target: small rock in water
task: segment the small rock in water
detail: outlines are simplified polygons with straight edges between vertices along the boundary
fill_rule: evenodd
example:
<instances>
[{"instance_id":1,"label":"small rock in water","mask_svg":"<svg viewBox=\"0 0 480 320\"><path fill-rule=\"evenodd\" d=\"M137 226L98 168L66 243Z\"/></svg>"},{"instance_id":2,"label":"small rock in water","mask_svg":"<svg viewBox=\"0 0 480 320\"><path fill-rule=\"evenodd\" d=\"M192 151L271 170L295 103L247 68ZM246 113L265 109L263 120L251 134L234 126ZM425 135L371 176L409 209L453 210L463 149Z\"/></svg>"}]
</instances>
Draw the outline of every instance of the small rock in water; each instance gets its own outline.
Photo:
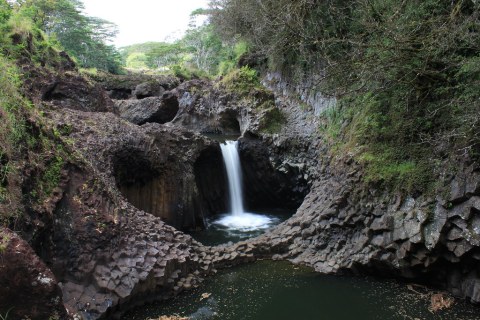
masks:
<instances>
[{"instance_id":1,"label":"small rock in water","mask_svg":"<svg viewBox=\"0 0 480 320\"><path fill-rule=\"evenodd\" d=\"M211 293L203 293L200 298L200 302L201 301L205 299L208 299L211 295Z\"/></svg>"},{"instance_id":2,"label":"small rock in water","mask_svg":"<svg viewBox=\"0 0 480 320\"><path fill-rule=\"evenodd\" d=\"M445 309L449 308L453 305L454 301L454 299L445 295L441 293L436 293L431 296L431 304L428 310L434 313L443 309Z\"/></svg>"}]
</instances>

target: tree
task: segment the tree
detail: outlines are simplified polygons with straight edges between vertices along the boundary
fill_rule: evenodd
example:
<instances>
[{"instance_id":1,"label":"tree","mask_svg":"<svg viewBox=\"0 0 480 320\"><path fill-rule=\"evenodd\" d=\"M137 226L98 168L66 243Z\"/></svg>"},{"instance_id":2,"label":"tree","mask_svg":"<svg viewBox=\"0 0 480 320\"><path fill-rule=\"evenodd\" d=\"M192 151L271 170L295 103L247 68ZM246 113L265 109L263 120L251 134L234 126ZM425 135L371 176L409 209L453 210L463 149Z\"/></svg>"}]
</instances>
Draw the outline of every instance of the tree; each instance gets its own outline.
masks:
<instances>
[{"instance_id":1,"label":"tree","mask_svg":"<svg viewBox=\"0 0 480 320\"><path fill-rule=\"evenodd\" d=\"M83 6L82 2L78 0L25 0L17 3L24 11L28 10L34 22L48 35L57 39L66 51L77 59L80 65L87 68L97 68L113 72L120 72L121 57L113 45L108 44L117 34L116 26L112 23L99 18L85 16L82 12Z\"/></svg>"},{"instance_id":2,"label":"tree","mask_svg":"<svg viewBox=\"0 0 480 320\"><path fill-rule=\"evenodd\" d=\"M213 31L212 26L207 24L194 29L190 29L186 34L182 41L191 53L192 61L197 68L211 74L216 74L218 66L223 55L223 47L220 39Z\"/></svg>"},{"instance_id":3,"label":"tree","mask_svg":"<svg viewBox=\"0 0 480 320\"><path fill-rule=\"evenodd\" d=\"M146 62L149 67L154 68L168 68L168 66L176 64L180 64L183 58L187 52L186 48L180 42L170 43L160 42L150 48L146 53L147 60Z\"/></svg>"},{"instance_id":4,"label":"tree","mask_svg":"<svg viewBox=\"0 0 480 320\"><path fill-rule=\"evenodd\" d=\"M125 60L125 65L127 68L134 69L147 69L147 57L145 53L137 52L132 52Z\"/></svg>"},{"instance_id":5,"label":"tree","mask_svg":"<svg viewBox=\"0 0 480 320\"><path fill-rule=\"evenodd\" d=\"M233 40L225 41L220 38L215 29L205 18L198 18L208 14L210 10L198 9L191 13L191 20L187 31L183 38L172 43L164 42L150 42L128 46L120 49L124 63L128 67L136 66L145 63L148 68L169 70L174 72L179 70L184 74L190 74L214 76L228 72L235 67L240 57L248 49L246 43ZM146 59L141 61L136 59Z\"/></svg>"}]
</instances>

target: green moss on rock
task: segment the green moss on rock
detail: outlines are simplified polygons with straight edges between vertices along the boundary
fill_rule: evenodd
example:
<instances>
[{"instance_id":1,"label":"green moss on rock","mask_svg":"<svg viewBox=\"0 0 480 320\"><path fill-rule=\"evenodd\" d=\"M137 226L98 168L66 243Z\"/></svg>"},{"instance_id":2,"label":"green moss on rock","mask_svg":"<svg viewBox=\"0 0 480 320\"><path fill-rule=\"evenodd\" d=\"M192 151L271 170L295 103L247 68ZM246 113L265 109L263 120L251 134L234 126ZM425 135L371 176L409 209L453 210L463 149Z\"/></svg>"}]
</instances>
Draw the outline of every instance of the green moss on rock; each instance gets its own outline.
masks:
<instances>
[{"instance_id":1,"label":"green moss on rock","mask_svg":"<svg viewBox=\"0 0 480 320\"><path fill-rule=\"evenodd\" d=\"M283 112L279 109L275 107L270 108L266 109L261 118L259 127L261 132L269 134L274 134L280 132L280 131L287 121L287 120Z\"/></svg>"}]
</instances>

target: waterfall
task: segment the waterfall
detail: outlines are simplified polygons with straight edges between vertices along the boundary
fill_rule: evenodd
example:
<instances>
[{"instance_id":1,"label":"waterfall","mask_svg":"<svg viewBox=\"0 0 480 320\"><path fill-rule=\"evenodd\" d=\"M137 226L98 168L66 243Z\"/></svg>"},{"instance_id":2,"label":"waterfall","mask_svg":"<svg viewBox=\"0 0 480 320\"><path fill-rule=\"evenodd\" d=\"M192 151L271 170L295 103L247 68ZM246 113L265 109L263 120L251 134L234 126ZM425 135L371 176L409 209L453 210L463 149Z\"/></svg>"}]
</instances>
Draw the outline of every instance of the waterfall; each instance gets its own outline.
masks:
<instances>
[{"instance_id":1,"label":"waterfall","mask_svg":"<svg viewBox=\"0 0 480 320\"><path fill-rule=\"evenodd\" d=\"M225 144L220 145L224 163L227 171L230 201L230 211L233 215L238 216L244 214L243 200L241 172L241 167L240 160L237 148L239 142L235 141L225 141Z\"/></svg>"},{"instance_id":2,"label":"waterfall","mask_svg":"<svg viewBox=\"0 0 480 320\"><path fill-rule=\"evenodd\" d=\"M229 230L235 230L245 232L266 229L276 222L279 219L265 215L245 212L243 205L241 165L237 148L238 142L234 141L226 141L225 143L220 145L223 158L227 172L230 201L230 213L224 215L214 222L214 224L225 227Z\"/></svg>"}]
</instances>

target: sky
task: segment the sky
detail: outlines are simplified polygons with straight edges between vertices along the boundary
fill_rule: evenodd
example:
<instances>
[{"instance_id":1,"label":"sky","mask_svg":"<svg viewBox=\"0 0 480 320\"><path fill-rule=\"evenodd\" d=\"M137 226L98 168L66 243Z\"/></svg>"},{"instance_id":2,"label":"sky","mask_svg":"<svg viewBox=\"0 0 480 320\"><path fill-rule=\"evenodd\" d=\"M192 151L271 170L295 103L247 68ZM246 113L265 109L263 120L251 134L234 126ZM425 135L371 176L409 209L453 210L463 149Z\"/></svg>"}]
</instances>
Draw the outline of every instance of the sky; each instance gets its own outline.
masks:
<instances>
[{"instance_id":1,"label":"sky","mask_svg":"<svg viewBox=\"0 0 480 320\"><path fill-rule=\"evenodd\" d=\"M208 0L135 0L131 1L119 0L83 0L85 8L85 13L89 16L98 17L114 23L118 26L119 33L113 44L118 48L123 46L151 41L163 41L181 37L188 26L189 18L190 13L198 8L208 8Z\"/></svg>"}]
</instances>

